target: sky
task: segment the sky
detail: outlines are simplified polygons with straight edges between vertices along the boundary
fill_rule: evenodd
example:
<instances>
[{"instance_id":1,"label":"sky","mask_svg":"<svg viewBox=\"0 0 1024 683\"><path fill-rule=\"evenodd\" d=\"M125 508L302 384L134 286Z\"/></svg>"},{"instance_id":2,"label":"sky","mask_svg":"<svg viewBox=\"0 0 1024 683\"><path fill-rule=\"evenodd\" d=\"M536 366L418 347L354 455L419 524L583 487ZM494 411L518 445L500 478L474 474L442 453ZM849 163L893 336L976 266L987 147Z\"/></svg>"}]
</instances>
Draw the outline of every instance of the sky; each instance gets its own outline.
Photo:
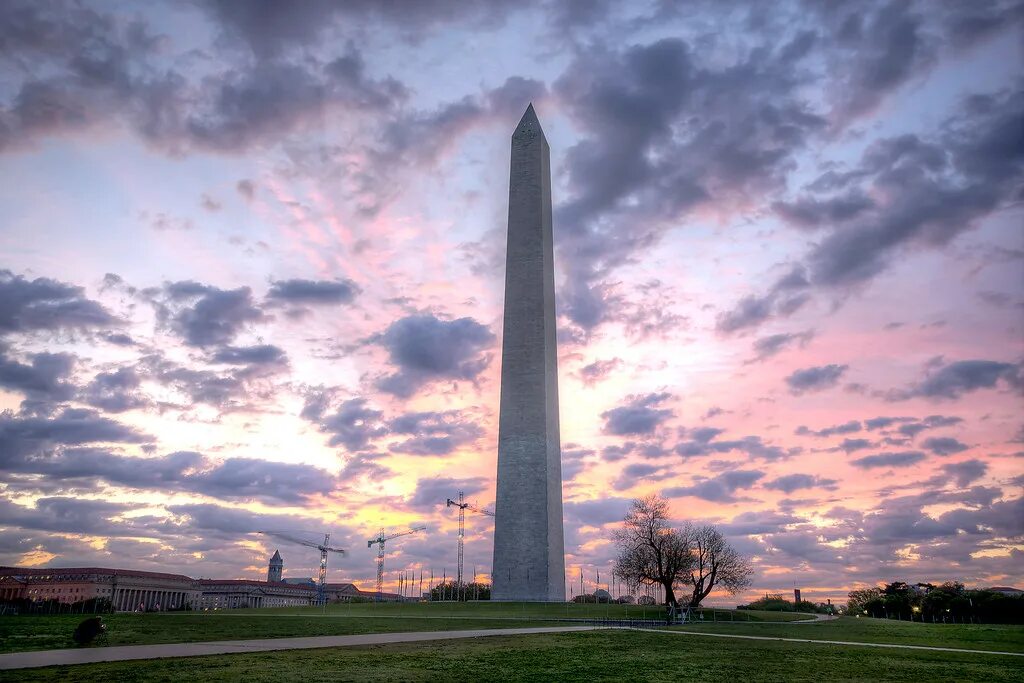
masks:
<instances>
[{"instance_id":1,"label":"sky","mask_svg":"<svg viewBox=\"0 0 1024 683\"><path fill-rule=\"evenodd\" d=\"M318 552L258 533L282 530L349 550L330 559L329 579L373 588L376 553L364 544L380 530L428 529L387 544L387 587L396 588L399 569L452 576L456 562L457 515L443 503L460 492L484 509L494 502L510 134L529 102L535 105L552 153L567 585L609 583L615 551L610 534L636 496L666 496L676 522L715 523L755 567L752 585L742 596L713 595L712 605L801 588L806 599L842 601L850 589L892 580L1019 586L1024 582L1024 7L1020 2L564 2L354 1L7 2L0 7L0 565L121 567L220 578L264 578L269 555L280 548L287 578L315 575ZM466 573L488 578L493 518L467 515Z\"/></svg>"}]
</instances>

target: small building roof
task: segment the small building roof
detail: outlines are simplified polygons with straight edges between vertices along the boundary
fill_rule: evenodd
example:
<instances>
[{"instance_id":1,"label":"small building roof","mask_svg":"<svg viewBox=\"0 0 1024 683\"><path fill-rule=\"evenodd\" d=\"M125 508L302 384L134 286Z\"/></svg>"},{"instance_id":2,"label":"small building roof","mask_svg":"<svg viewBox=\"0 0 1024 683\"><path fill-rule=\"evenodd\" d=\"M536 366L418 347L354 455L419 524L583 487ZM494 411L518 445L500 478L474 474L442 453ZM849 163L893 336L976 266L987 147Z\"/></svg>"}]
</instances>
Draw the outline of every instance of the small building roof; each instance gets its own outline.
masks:
<instances>
[{"instance_id":1,"label":"small building roof","mask_svg":"<svg viewBox=\"0 0 1024 683\"><path fill-rule=\"evenodd\" d=\"M245 579L201 579L197 582L202 586L226 585L235 586L247 586L267 588L286 588L302 590L314 590L315 587L302 584L293 584L282 582Z\"/></svg>"}]
</instances>

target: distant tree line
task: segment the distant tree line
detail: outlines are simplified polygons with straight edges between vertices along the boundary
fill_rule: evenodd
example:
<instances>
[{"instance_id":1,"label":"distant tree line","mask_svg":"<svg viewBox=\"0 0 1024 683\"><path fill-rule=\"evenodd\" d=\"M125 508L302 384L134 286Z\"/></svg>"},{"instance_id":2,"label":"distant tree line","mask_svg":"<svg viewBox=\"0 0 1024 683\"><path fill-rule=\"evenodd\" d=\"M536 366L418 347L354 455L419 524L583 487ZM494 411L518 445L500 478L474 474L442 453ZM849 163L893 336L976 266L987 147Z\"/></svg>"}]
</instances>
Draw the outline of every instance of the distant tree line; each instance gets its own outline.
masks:
<instances>
[{"instance_id":1,"label":"distant tree line","mask_svg":"<svg viewBox=\"0 0 1024 683\"><path fill-rule=\"evenodd\" d=\"M476 582L464 583L460 585L455 581L446 581L432 587L430 591L430 601L458 601L491 600L491 584Z\"/></svg>"},{"instance_id":2,"label":"distant tree line","mask_svg":"<svg viewBox=\"0 0 1024 683\"><path fill-rule=\"evenodd\" d=\"M764 597L745 605L737 605L738 610L755 610L789 612L830 614L834 612L834 607L826 603L816 603L806 600L795 602L787 600L782 594L766 594Z\"/></svg>"},{"instance_id":3,"label":"distant tree line","mask_svg":"<svg viewBox=\"0 0 1024 683\"><path fill-rule=\"evenodd\" d=\"M845 612L851 616L860 615L871 617L935 622L964 621L990 623L1024 623L1024 595L1008 595L995 591L982 589L968 590L961 582L948 582L938 585L927 583L910 584L897 580L884 586L850 591Z\"/></svg>"},{"instance_id":4,"label":"distant tree line","mask_svg":"<svg viewBox=\"0 0 1024 683\"><path fill-rule=\"evenodd\" d=\"M617 598L609 594L605 591L601 590L594 593L578 595L572 598L572 602L576 603L595 604L636 604L636 598L631 595L625 595Z\"/></svg>"}]
</instances>

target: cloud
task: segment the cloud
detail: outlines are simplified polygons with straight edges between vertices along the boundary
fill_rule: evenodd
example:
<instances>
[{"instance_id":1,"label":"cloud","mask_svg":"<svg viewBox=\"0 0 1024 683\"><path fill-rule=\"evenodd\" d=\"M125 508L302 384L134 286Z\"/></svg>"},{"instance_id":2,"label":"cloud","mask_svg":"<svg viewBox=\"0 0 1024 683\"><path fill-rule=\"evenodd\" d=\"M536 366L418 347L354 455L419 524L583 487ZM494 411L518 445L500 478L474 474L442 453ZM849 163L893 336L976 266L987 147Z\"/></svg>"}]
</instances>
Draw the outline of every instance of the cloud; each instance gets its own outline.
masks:
<instances>
[{"instance_id":1,"label":"cloud","mask_svg":"<svg viewBox=\"0 0 1024 683\"><path fill-rule=\"evenodd\" d=\"M473 443L483 434L483 430L475 423L461 420L458 411L445 412L419 412L407 413L388 422L388 430L393 434L412 435L412 437L389 445L389 451L417 455L448 455L461 446Z\"/></svg>"},{"instance_id":2,"label":"cloud","mask_svg":"<svg viewBox=\"0 0 1024 683\"><path fill-rule=\"evenodd\" d=\"M122 534L127 530L126 526L114 519L139 505L124 503L66 497L45 497L35 500L32 507L21 506L0 497L0 517L8 524L22 528L61 533L113 536Z\"/></svg>"},{"instance_id":3,"label":"cloud","mask_svg":"<svg viewBox=\"0 0 1024 683\"><path fill-rule=\"evenodd\" d=\"M785 531L786 527L802 522L802 519L791 514L765 510L744 512L734 516L730 522L718 526L726 536L739 536L760 535L768 533L781 532Z\"/></svg>"},{"instance_id":4,"label":"cloud","mask_svg":"<svg viewBox=\"0 0 1024 683\"><path fill-rule=\"evenodd\" d=\"M181 451L162 456L141 457L118 454L102 448L80 447L49 449L55 443L87 443L125 440L126 436L101 434L71 438L65 436L45 441L23 441L14 452L0 453L0 470L9 482L10 475L41 475L66 487L97 486L98 482L159 492L180 491L225 499L268 499L301 504L309 495L330 493L336 486L337 480L331 473L316 467L241 457L213 460L195 452ZM5 440L13 430L0 427ZM22 424L23 430L31 426Z\"/></svg>"},{"instance_id":5,"label":"cloud","mask_svg":"<svg viewBox=\"0 0 1024 683\"><path fill-rule=\"evenodd\" d=\"M287 364L287 356L282 348L272 345L263 344L245 347L238 347L226 346L219 349L210 357L211 362L235 365L276 365Z\"/></svg>"},{"instance_id":6,"label":"cloud","mask_svg":"<svg viewBox=\"0 0 1024 683\"><path fill-rule=\"evenodd\" d=\"M118 413L147 406L151 403L148 398L138 392L142 379L134 367L125 366L110 372L101 372L96 374L92 382L83 389L79 399L92 406L107 412Z\"/></svg>"},{"instance_id":7,"label":"cloud","mask_svg":"<svg viewBox=\"0 0 1024 683\"><path fill-rule=\"evenodd\" d=\"M932 437L922 441L920 446L926 449L937 455L946 456L962 452L970 448L953 437Z\"/></svg>"},{"instance_id":8,"label":"cloud","mask_svg":"<svg viewBox=\"0 0 1024 683\"><path fill-rule=\"evenodd\" d=\"M344 279L329 281L317 281L302 279L292 279L273 282L267 294L267 300L292 304L317 305L344 304L352 302L362 290L352 280Z\"/></svg>"},{"instance_id":9,"label":"cloud","mask_svg":"<svg viewBox=\"0 0 1024 683\"><path fill-rule=\"evenodd\" d=\"M988 465L983 461L976 459L956 463L948 463L942 466L943 471L950 476L954 478L958 487L963 488L985 475L988 470Z\"/></svg>"},{"instance_id":10,"label":"cloud","mask_svg":"<svg viewBox=\"0 0 1024 683\"><path fill-rule=\"evenodd\" d=\"M717 317L716 330L720 333L726 335L757 327L775 314L790 315L800 309L809 300L805 290L809 285L805 269L801 266L794 266L783 277L779 278L765 295L746 295L730 310L721 312Z\"/></svg>"},{"instance_id":11,"label":"cloud","mask_svg":"<svg viewBox=\"0 0 1024 683\"><path fill-rule=\"evenodd\" d=\"M101 333L99 336L107 342L116 346L128 347L135 346L135 342L130 335L123 333L114 333L108 332L106 333Z\"/></svg>"},{"instance_id":12,"label":"cloud","mask_svg":"<svg viewBox=\"0 0 1024 683\"><path fill-rule=\"evenodd\" d=\"M245 408L266 397L266 393L258 390L262 383L287 370L287 359L281 350L271 345L259 345L250 347L221 347L211 356L211 360L233 366L227 370L196 369L175 363L158 352L142 357L136 367L136 372L185 395L193 403L204 403L224 410Z\"/></svg>"},{"instance_id":13,"label":"cloud","mask_svg":"<svg viewBox=\"0 0 1024 683\"><path fill-rule=\"evenodd\" d=\"M737 439L717 441L716 437L724 431L720 429L704 427L688 431L689 439L678 443L674 448L674 452L684 458L704 456L712 454L721 454L737 451L745 452L749 458L770 461L783 459L799 452L799 448L784 449L780 447L767 444L759 436L750 435Z\"/></svg>"},{"instance_id":14,"label":"cloud","mask_svg":"<svg viewBox=\"0 0 1024 683\"><path fill-rule=\"evenodd\" d=\"M580 474L590 468L593 463L591 456L595 455L595 451L590 449L583 448L573 443L568 443L563 445L562 450L562 456L561 471L563 483L572 481Z\"/></svg>"},{"instance_id":15,"label":"cloud","mask_svg":"<svg viewBox=\"0 0 1024 683\"><path fill-rule=\"evenodd\" d=\"M133 428L102 416L97 411L77 408L66 408L53 417L19 416L0 413L0 466L7 467L6 463L17 462L27 455L52 451L58 446L74 446L97 443L125 443L134 444L147 442L152 438Z\"/></svg>"},{"instance_id":16,"label":"cloud","mask_svg":"<svg viewBox=\"0 0 1024 683\"><path fill-rule=\"evenodd\" d=\"M607 360L597 360L580 368L579 375L585 386L593 386L607 378L612 372L622 365L622 360L618 358L614 358Z\"/></svg>"},{"instance_id":17,"label":"cloud","mask_svg":"<svg viewBox=\"0 0 1024 683\"><path fill-rule=\"evenodd\" d=\"M85 330L118 326L121 322L100 304L86 297L82 288L47 278L27 279L8 270L0 269L0 333L71 330Z\"/></svg>"},{"instance_id":18,"label":"cloud","mask_svg":"<svg viewBox=\"0 0 1024 683\"><path fill-rule=\"evenodd\" d=\"M157 304L158 317L183 339L187 345L200 348L230 344L234 339L248 324L263 321L266 316L255 306L250 288L246 287L230 290L225 290L191 281L180 281L167 284L163 291L165 298Z\"/></svg>"},{"instance_id":19,"label":"cloud","mask_svg":"<svg viewBox=\"0 0 1024 683\"><path fill-rule=\"evenodd\" d=\"M451 23L468 24L489 24L501 21L505 14L532 4L514 5L492 1L469 5L451 0L424 0L408 5L396 5L360 0L338 3L327 0L307 0L296 8L270 1L251 5L234 3L230 0L203 0L199 4L209 13L226 37L248 47L261 58L270 58L288 50L315 45L332 30L346 25L371 26L378 30L388 26L408 35L410 40L419 41L427 31L437 26Z\"/></svg>"},{"instance_id":20,"label":"cloud","mask_svg":"<svg viewBox=\"0 0 1024 683\"><path fill-rule=\"evenodd\" d=\"M181 519L176 523L176 531L185 530L196 532L203 532L203 537L226 538L236 539L239 535L254 534L264 530L286 530L320 528L323 523L321 519L299 514L279 514L254 512L238 507L230 507L208 503L169 505L166 510Z\"/></svg>"},{"instance_id":21,"label":"cloud","mask_svg":"<svg viewBox=\"0 0 1024 683\"><path fill-rule=\"evenodd\" d=\"M763 484L764 488L779 490L789 495L798 489L820 488L834 490L838 482L834 479L827 479L805 474L792 474L779 477Z\"/></svg>"},{"instance_id":22,"label":"cloud","mask_svg":"<svg viewBox=\"0 0 1024 683\"><path fill-rule=\"evenodd\" d=\"M338 477L341 482L352 483L358 483L362 478L375 482L379 482L394 476L394 471L379 462L383 454L370 452L360 452L348 457Z\"/></svg>"},{"instance_id":23,"label":"cloud","mask_svg":"<svg viewBox=\"0 0 1024 683\"><path fill-rule=\"evenodd\" d=\"M641 483L666 480L676 475L663 465L654 465L646 463L631 463L622 468L619 474L612 483L612 488L617 491L627 490Z\"/></svg>"},{"instance_id":24,"label":"cloud","mask_svg":"<svg viewBox=\"0 0 1024 683\"><path fill-rule=\"evenodd\" d=\"M601 452L601 458L606 462L616 462L620 461L635 450L636 446L634 442L628 441L624 443L612 445L604 447Z\"/></svg>"},{"instance_id":25,"label":"cloud","mask_svg":"<svg viewBox=\"0 0 1024 683\"><path fill-rule=\"evenodd\" d=\"M873 207L875 203L857 189L844 195L823 199L808 197L791 203L782 201L775 202L772 207L780 217L796 226L806 229L815 229L832 226L855 218L863 212Z\"/></svg>"},{"instance_id":26,"label":"cloud","mask_svg":"<svg viewBox=\"0 0 1024 683\"><path fill-rule=\"evenodd\" d=\"M830 201L860 193L876 200L849 219L831 223L796 269L806 274L803 286L796 288L806 300L814 291L846 293L872 280L909 248L940 249L1015 198L1024 166L1024 145L1018 143L1022 135L1017 123L1024 114L1024 94L1015 91L967 97L959 112L942 123L937 132L929 136L910 134L876 140L866 148L857 167L846 172L829 169L805 188L805 195L794 201L797 206L810 206ZM793 313L793 290L783 286L784 277L761 295L748 295L720 318L719 328L723 333L758 325L775 316L785 316ZM794 226L804 230L807 220L799 217Z\"/></svg>"},{"instance_id":27,"label":"cloud","mask_svg":"<svg viewBox=\"0 0 1024 683\"><path fill-rule=\"evenodd\" d=\"M896 390L888 393L887 398L893 401L907 400L916 397L922 397L939 400L943 399L956 400L965 394L982 389L989 389L1004 385L1018 392L1024 391L1024 375L1021 365L988 360L966 360L931 366L923 380L905 390Z\"/></svg>"},{"instance_id":28,"label":"cloud","mask_svg":"<svg viewBox=\"0 0 1024 683\"><path fill-rule=\"evenodd\" d=\"M627 398L627 405L614 408L602 413L601 416L605 423L603 430L606 434L619 435L638 435L651 434L662 424L674 414L671 409L657 407L672 397L667 393L653 393L643 395L634 395Z\"/></svg>"},{"instance_id":29,"label":"cloud","mask_svg":"<svg viewBox=\"0 0 1024 683\"><path fill-rule=\"evenodd\" d=\"M362 54L350 44L337 58L324 62L306 52L303 59L287 59L273 51L259 52L260 59L244 59L218 45L209 51L204 70L175 69L185 55L171 53L175 45L164 35L155 35L141 15L129 20L93 8L6 2L0 21L16 39L8 46L39 67L12 84L13 96L0 111L5 124L0 133L0 150L31 144L44 136L83 131L106 124L127 127L152 146L174 154L194 149L233 153L257 144L278 142L297 129L319 122L327 115L380 116L394 112L407 100L409 89L391 77L376 79L369 75ZM277 21L271 33L294 25L295 16L313 17L317 14L294 8L284 12L269 12L264 2L256 12L226 12L233 17L243 13L258 23L276 13L288 18Z\"/></svg>"},{"instance_id":30,"label":"cloud","mask_svg":"<svg viewBox=\"0 0 1024 683\"><path fill-rule=\"evenodd\" d=\"M461 478L461 479L442 477L435 478L422 478L417 481L416 488L411 497L407 500L407 504L412 508L424 511L439 507L444 507L448 498L456 498L460 490L470 497L482 491L487 484L487 480L482 477Z\"/></svg>"},{"instance_id":31,"label":"cloud","mask_svg":"<svg viewBox=\"0 0 1024 683\"><path fill-rule=\"evenodd\" d=\"M681 39L669 38L616 51L595 47L582 49L555 84L554 93L586 136L565 154L570 197L556 209L561 252L572 256L565 288L560 292L563 310L574 323L588 330L604 321L615 304L604 281L609 273L658 241L666 228L699 205L720 203L781 185L783 170L808 137L825 125L795 94L800 81L791 58L771 50L745 49L734 60L711 64L701 61L703 54Z\"/></svg>"},{"instance_id":32,"label":"cloud","mask_svg":"<svg viewBox=\"0 0 1024 683\"><path fill-rule=\"evenodd\" d=\"M838 35L843 46L851 49L847 54L853 60L846 70L845 79L841 80L838 88L839 98L834 115L847 119L856 117L875 107L889 93L908 79L922 64L931 60L933 56L931 45L921 35L925 30L923 17L913 11L909 4L893 3L876 11L860 14L849 13L842 30Z\"/></svg>"},{"instance_id":33,"label":"cloud","mask_svg":"<svg viewBox=\"0 0 1024 683\"><path fill-rule=\"evenodd\" d=\"M823 366L806 368L795 371L785 378L791 394L798 395L809 392L816 392L836 386L842 376L848 369L847 365L830 364Z\"/></svg>"},{"instance_id":34,"label":"cloud","mask_svg":"<svg viewBox=\"0 0 1024 683\"><path fill-rule=\"evenodd\" d=\"M892 546L905 546L909 543L922 543L961 535L975 536L980 540L989 537L990 533L997 536L1014 537L1024 532L1024 499L1018 498L993 503L989 495L985 500L969 503L974 509L959 507L933 518L922 512L920 502L914 500L896 499L881 506L877 512L865 516L863 523L865 543L888 548ZM985 528L992 530L986 533Z\"/></svg>"},{"instance_id":35,"label":"cloud","mask_svg":"<svg viewBox=\"0 0 1024 683\"><path fill-rule=\"evenodd\" d=\"M397 372L381 379L377 384L381 390L403 398L410 397L426 384L438 380L460 380L475 381L477 377L491 362L493 356L487 352L496 338L485 326L468 317L447 321L428 314L409 316L396 321L374 340L388 351L390 362L398 368Z\"/></svg>"},{"instance_id":36,"label":"cloud","mask_svg":"<svg viewBox=\"0 0 1024 683\"><path fill-rule=\"evenodd\" d=\"M861 438L855 439L846 438L841 442L837 448L848 454L859 450L863 450L871 447L874 445L870 440Z\"/></svg>"},{"instance_id":37,"label":"cloud","mask_svg":"<svg viewBox=\"0 0 1024 683\"><path fill-rule=\"evenodd\" d=\"M818 437L829 437L835 435L839 435L860 432L863 427L860 421L852 420L845 423L828 427L818 430L811 430L805 426L798 427L795 433L799 435L806 435Z\"/></svg>"},{"instance_id":38,"label":"cloud","mask_svg":"<svg viewBox=\"0 0 1024 683\"><path fill-rule=\"evenodd\" d=\"M580 501L566 501L563 505L565 517L569 525L598 527L622 521L632 501L628 498L610 497L603 497L599 499Z\"/></svg>"},{"instance_id":39,"label":"cloud","mask_svg":"<svg viewBox=\"0 0 1024 683\"><path fill-rule=\"evenodd\" d=\"M316 494L327 495L336 487L337 481L334 475L323 469L303 464L276 462L253 458L236 457L227 459L207 469L187 474L181 485L183 489L217 498L272 499L295 504L303 503L308 497Z\"/></svg>"},{"instance_id":40,"label":"cloud","mask_svg":"<svg viewBox=\"0 0 1024 683\"><path fill-rule=\"evenodd\" d=\"M865 422L871 430L881 429L884 433L901 438L905 437L911 439L916 438L920 433L930 429L950 426L962 423L964 419L954 416L931 415L921 419L906 417L894 417L890 418L882 417L872 419ZM886 428L897 425L895 432Z\"/></svg>"},{"instance_id":41,"label":"cloud","mask_svg":"<svg viewBox=\"0 0 1024 683\"><path fill-rule=\"evenodd\" d=\"M666 489L662 494L671 498L691 496L714 502L734 502L738 500L734 495L737 490L750 487L764 476L764 472L756 470L735 470L720 474L712 478L696 477L694 485L687 487L674 487Z\"/></svg>"},{"instance_id":42,"label":"cloud","mask_svg":"<svg viewBox=\"0 0 1024 683\"><path fill-rule=\"evenodd\" d=\"M74 355L67 353L50 353L46 352L29 354L30 364L23 364L7 356L8 348L0 342L0 387L22 393L29 402L58 402L70 399L75 391L75 386L70 379L77 359Z\"/></svg>"},{"instance_id":43,"label":"cloud","mask_svg":"<svg viewBox=\"0 0 1024 683\"><path fill-rule=\"evenodd\" d=\"M865 469L884 467L907 467L915 465L925 459L925 453L918 451L906 451L904 452L886 453L867 456L851 461L851 464L858 468Z\"/></svg>"},{"instance_id":44,"label":"cloud","mask_svg":"<svg viewBox=\"0 0 1024 683\"><path fill-rule=\"evenodd\" d=\"M333 447L341 445L351 451L366 449L370 440L386 434L387 430L381 422L382 412L367 407L368 400L360 397L343 401L333 414L316 416L319 421L321 431L330 434L329 445Z\"/></svg>"},{"instance_id":45,"label":"cloud","mask_svg":"<svg viewBox=\"0 0 1024 683\"><path fill-rule=\"evenodd\" d=\"M816 334L812 329L801 333L783 333L772 335L758 339L752 346L756 356L749 362L759 362L774 356L795 344L799 344L800 348L804 348Z\"/></svg>"}]
</instances>

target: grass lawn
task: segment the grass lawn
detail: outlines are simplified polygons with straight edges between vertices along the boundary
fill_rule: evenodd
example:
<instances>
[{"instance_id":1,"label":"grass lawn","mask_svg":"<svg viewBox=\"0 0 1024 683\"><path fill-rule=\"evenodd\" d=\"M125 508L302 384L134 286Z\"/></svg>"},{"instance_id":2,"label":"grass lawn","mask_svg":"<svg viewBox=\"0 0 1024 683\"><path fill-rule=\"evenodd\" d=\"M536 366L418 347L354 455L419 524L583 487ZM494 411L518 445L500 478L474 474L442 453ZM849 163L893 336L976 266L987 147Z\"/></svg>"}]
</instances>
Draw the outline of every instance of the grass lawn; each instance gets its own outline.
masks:
<instances>
[{"instance_id":1,"label":"grass lawn","mask_svg":"<svg viewBox=\"0 0 1024 683\"><path fill-rule=\"evenodd\" d=\"M370 633L455 630L486 628L509 628L551 625L550 621L483 619L410 619L362 617L348 618L323 618L315 615L301 616L240 615L218 613L212 614L170 615L150 614L146 615L120 614L104 616L107 627L107 646L311 636L344 635ZM81 618L64 616L0 618L0 653L76 647L70 636Z\"/></svg>"},{"instance_id":2,"label":"grass lawn","mask_svg":"<svg viewBox=\"0 0 1024 683\"><path fill-rule=\"evenodd\" d=\"M358 680L441 681L631 680L654 681L706 680L833 680L946 681L980 680L989 683L1021 680L1022 663L1018 658L990 655L888 650L840 646L700 638L631 631L604 631L586 633L484 638L460 641L298 651L102 664L6 672L0 679L24 681L164 681L168 680L274 682L301 680L350 681Z\"/></svg>"},{"instance_id":3,"label":"grass lawn","mask_svg":"<svg viewBox=\"0 0 1024 683\"><path fill-rule=\"evenodd\" d=\"M360 616L449 617L500 618L591 619L659 619L666 613L663 606L557 603L516 603L483 601L479 602L391 603L355 603L328 605L325 611L321 608L282 608L273 611L279 614L297 614L324 613L330 615ZM807 619L809 615L762 611L741 611L721 609L704 610L706 619L711 620L713 611L722 620L763 621L781 621ZM268 610L234 610L239 613L264 613Z\"/></svg>"},{"instance_id":4,"label":"grass lawn","mask_svg":"<svg viewBox=\"0 0 1024 683\"><path fill-rule=\"evenodd\" d=\"M606 605L483 603L458 604L432 603L399 605L385 604L330 605L326 608L290 608L182 613L123 614L105 615L108 645L122 645L350 634L385 632L519 627L551 625L565 619L622 618L656 618L664 613L662 609ZM0 652L10 652L75 647L70 635L84 616L78 615L37 616L0 616ZM797 615L737 612L734 617L758 620L779 617L801 618ZM729 610L718 610L718 618L728 619Z\"/></svg>"},{"instance_id":5,"label":"grass lawn","mask_svg":"<svg viewBox=\"0 0 1024 683\"><path fill-rule=\"evenodd\" d=\"M684 629L748 635L899 644L1017 652L1024 652L1024 625L974 625L928 624L865 618L842 617L831 621L806 624L754 623L704 623L680 628ZM1024 660L1019 664L1024 673Z\"/></svg>"}]
</instances>

